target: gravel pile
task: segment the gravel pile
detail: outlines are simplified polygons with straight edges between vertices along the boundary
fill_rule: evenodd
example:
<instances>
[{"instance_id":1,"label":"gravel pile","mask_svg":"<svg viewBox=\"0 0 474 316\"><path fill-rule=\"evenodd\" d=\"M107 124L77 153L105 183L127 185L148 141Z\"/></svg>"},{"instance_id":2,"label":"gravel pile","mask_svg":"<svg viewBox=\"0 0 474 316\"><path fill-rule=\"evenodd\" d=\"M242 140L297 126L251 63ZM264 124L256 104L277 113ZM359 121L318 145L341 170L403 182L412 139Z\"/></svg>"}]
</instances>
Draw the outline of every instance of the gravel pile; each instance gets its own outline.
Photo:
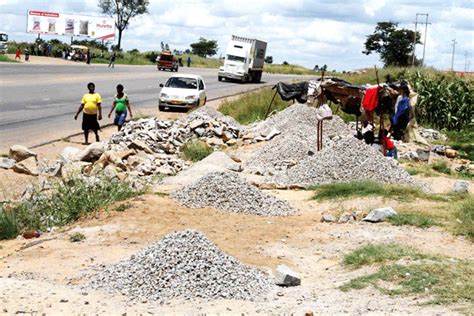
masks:
<instances>
[{"instance_id":1,"label":"gravel pile","mask_svg":"<svg viewBox=\"0 0 474 316\"><path fill-rule=\"evenodd\" d=\"M316 112L316 108L307 106L306 104L295 103L284 110L276 113L265 120L254 125L249 129L255 134L265 136L274 128L280 131L283 135L290 132L296 128L300 128L305 125L312 127L315 134L317 125ZM348 135L352 132L339 116L334 115L332 120L325 121L323 125L323 136L329 137L337 135Z\"/></svg>"},{"instance_id":2,"label":"gravel pile","mask_svg":"<svg viewBox=\"0 0 474 316\"><path fill-rule=\"evenodd\" d=\"M106 290L112 292L119 292L133 299L167 301L173 299L220 299L263 300L272 287L272 281L269 276L257 269L246 266L234 258L224 253L201 232L193 230L184 230L172 233L134 255L129 259L101 269L89 285L93 288Z\"/></svg>"},{"instance_id":3,"label":"gravel pile","mask_svg":"<svg viewBox=\"0 0 474 316\"><path fill-rule=\"evenodd\" d=\"M267 179L269 182L276 183L280 185L292 185L305 186L338 182L343 182L355 180L374 180L394 184L414 186L420 186L402 167L397 166L395 162L384 157L377 151L363 142L351 136L349 137L344 137L337 141L331 146L326 148L298 164L284 173L277 174Z\"/></svg>"},{"instance_id":4,"label":"gravel pile","mask_svg":"<svg viewBox=\"0 0 474 316\"><path fill-rule=\"evenodd\" d=\"M258 189L247 182L237 174L226 172L211 172L202 177L195 182L172 193L171 196L186 207L195 208L213 207L222 211L251 214L266 216L285 216L294 213L294 209L289 205L287 201L281 200Z\"/></svg>"}]
</instances>

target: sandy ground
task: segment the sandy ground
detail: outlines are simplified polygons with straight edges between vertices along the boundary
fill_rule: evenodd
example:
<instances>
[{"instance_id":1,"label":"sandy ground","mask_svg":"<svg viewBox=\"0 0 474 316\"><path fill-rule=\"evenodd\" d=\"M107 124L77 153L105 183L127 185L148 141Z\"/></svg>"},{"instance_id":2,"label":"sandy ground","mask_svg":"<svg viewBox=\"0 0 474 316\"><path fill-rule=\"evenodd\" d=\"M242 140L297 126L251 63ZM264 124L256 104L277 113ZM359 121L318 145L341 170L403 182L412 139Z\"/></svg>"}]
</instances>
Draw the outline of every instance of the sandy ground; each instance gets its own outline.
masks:
<instances>
[{"instance_id":1,"label":"sandy ground","mask_svg":"<svg viewBox=\"0 0 474 316\"><path fill-rule=\"evenodd\" d=\"M353 202L321 205L308 199L310 194L305 191L272 191L276 195L288 198L291 204L300 209L300 214L288 217L265 217L236 214L226 214L210 209L192 210L182 207L167 197L148 195L131 200L132 207L124 212L111 211L98 213L67 228L63 231L47 234L35 240L20 240L2 241L0 251L0 305L5 313L87 314L194 313L283 313L312 311L318 314L403 314L420 313L425 315L456 314L455 307L431 306L418 306L424 298L393 298L382 295L376 290L369 288L362 291L341 292L336 288L351 278L370 272L373 268L350 271L341 266L342 255L362 244L393 241L414 246L426 252L441 254L458 259L473 259L474 251L471 243L463 238L456 237L438 228L422 229L365 223L335 224L319 223L322 212L332 208L351 208ZM152 302L131 302L125 296L81 288L98 264L111 264L127 258L148 244L157 241L166 233L185 228L197 229L203 232L225 252L248 264L270 272L279 264L285 264L301 274L302 286L291 288L275 288L266 301L252 303L239 301L185 302L173 302L163 305ZM85 242L69 243L68 236L78 230L86 236ZM374 201L360 205L386 205L387 201Z\"/></svg>"}]
</instances>

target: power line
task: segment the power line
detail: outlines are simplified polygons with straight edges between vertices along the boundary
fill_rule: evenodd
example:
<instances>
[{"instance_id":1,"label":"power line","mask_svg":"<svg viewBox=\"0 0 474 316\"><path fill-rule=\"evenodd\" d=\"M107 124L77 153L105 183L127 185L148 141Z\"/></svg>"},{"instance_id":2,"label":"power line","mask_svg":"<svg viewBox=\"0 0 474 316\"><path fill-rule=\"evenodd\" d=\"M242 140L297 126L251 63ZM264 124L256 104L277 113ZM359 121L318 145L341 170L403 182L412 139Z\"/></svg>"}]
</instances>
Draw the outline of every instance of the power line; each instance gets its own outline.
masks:
<instances>
[{"instance_id":1,"label":"power line","mask_svg":"<svg viewBox=\"0 0 474 316\"><path fill-rule=\"evenodd\" d=\"M427 28L428 24L432 24L428 22L429 13L416 13L416 19L414 23L415 25L413 48L412 66L415 66L415 60L416 58L415 56L416 46L417 24L425 25L425 30L423 46L423 57L421 61L421 66L424 66L425 60L426 44L427 32ZM425 22L418 22L418 16L425 16Z\"/></svg>"}]
</instances>

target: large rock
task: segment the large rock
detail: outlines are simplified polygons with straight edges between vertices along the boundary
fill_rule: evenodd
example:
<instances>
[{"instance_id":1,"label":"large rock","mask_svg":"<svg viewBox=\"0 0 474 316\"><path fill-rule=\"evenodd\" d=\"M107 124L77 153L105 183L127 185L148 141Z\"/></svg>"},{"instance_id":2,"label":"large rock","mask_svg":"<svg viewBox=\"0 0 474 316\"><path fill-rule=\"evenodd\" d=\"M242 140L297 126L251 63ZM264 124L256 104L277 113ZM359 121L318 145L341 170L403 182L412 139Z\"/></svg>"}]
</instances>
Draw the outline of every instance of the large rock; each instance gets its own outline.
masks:
<instances>
[{"instance_id":1,"label":"large rock","mask_svg":"<svg viewBox=\"0 0 474 316\"><path fill-rule=\"evenodd\" d=\"M16 162L14 159L10 159L5 157L0 157L0 168L7 169L12 169Z\"/></svg>"},{"instance_id":2,"label":"large rock","mask_svg":"<svg viewBox=\"0 0 474 316\"><path fill-rule=\"evenodd\" d=\"M455 182L453 187L453 191L457 193L465 193L469 192L469 187L470 185L468 181L465 181L459 180Z\"/></svg>"},{"instance_id":3,"label":"large rock","mask_svg":"<svg viewBox=\"0 0 474 316\"><path fill-rule=\"evenodd\" d=\"M99 142L97 142L89 145L83 150L76 155L74 160L88 162L93 162L100 158L100 156L104 153L105 149L103 144Z\"/></svg>"},{"instance_id":4,"label":"large rock","mask_svg":"<svg viewBox=\"0 0 474 316\"><path fill-rule=\"evenodd\" d=\"M60 157L64 159L64 160L71 161L75 160L81 151L81 149L74 147L69 146L64 148L60 155Z\"/></svg>"},{"instance_id":5,"label":"large rock","mask_svg":"<svg viewBox=\"0 0 474 316\"><path fill-rule=\"evenodd\" d=\"M301 284L301 280L298 274L285 265L279 265L275 273L275 283L276 285L285 286L297 286Z\"/></svg>"},{"instance_id":6,"label":"large rock","mask_svg":"<svg viewBox=\"0 0 474 316\"><path fill-rule=\"evenodd\" d=\"M36 157L30 157L16 163L13 168L14 172L21 173L36 176L38 175L38 168L37 164Z\"/></svg>"},{"instance_id":7,"label":"large rock","mask_svg":"<svg viewBox=\"0 0 474 316\"><path fill-rule=\"evenodd\" d=\"M374 223L383 221L387 218L398 214L393 208L389 207L383 207L385 208L380 208L372 210L364 219L363 217L363 221L366 221Z\"/></svg>"},{"instance_id":8,"label":"large rock","mask_svg":"<svg viewBox=\"0 0 474 316\"><path fill-rule=\"evenodd\" d=\"M337 220L335 216L331 214L323 214L321 220L321 222L336 222Z\"/></svg>"},{"instance_id":9,"label":"large rock","mask_svg":"<svg viewBox=\"0 0 474 316\"><path fill-rule=\"evenodd\" d=\"M28 158L33 157L37 157L37 154L26 147L21 145L14 145L10 148L9 153L9 157L17 162L19 162Z\"/></svg>"},{"instance_id":10,"label":"large rock","mask_svg":"<svg viewBox=\"0 0 474 316\"><path fill-rule=\"evenodd\" d=\"M419 161L423 161L425 162L429 161L430 155L430 151L428 150L421 149L417 149L416 151L418 158Z\"/></svg>"}]
</instances>

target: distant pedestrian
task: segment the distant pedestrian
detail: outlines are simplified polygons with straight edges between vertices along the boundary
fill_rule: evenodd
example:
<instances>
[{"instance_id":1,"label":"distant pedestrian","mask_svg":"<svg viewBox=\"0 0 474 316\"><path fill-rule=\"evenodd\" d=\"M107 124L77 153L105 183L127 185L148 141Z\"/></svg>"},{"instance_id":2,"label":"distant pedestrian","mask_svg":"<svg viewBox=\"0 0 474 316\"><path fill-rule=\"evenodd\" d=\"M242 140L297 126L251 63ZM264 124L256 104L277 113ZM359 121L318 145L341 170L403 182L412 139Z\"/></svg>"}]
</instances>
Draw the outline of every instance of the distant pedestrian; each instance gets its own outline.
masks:
<instances>
[{"instance_id":1,"label":"distant pedestrian","mask_svg":"<svg viewBox=\"0 0 474 316\"><path fill-rule=\"evenodd\" d=\"M116 88L117 92L114 99L113 104L108 116L110 118L112 113L115 108L115 112L114 125L118 125L118 131L120 131L122 127L126 120L127 114L127 108L130 113L130 118L133 118L133 116L130 105L128 96L123 92L124 88L122 84L118 84Z\"/></svg>"},{"instance_id":2,"label":"distant pedestrian","mask_svg":"<svg viewBox=\"0 0 474 316\"><path fill-rule=\"evenodd\" d=\"M89 64L90 64L91 59L91 55L89 50L87 50L86 55L86 63Z\"/></svg>"},{"instance_id":3,"label":"distant pedestrian","mask_svg":"<svg viewBox=\"0 0 474 316\"><path fill-rule=\"evenodd\" d=\"M114 66L116 58L116 54L117 53L113 52L110 58L110 61L108 67L111 67L111 65L113 69L114 67Z\"/></svg>"},{"instance_id":4,"label":"distant pedestrian","mask_svg":"<svg viewBox=\"0 0 474 316\"><path fill-rule=\"evenodd\" d=\"M15 61L18 57L18 60L21 60L21 51L19 47L17 47L16 50L15 57Z\"/></svg>"},{"instance_id":5,"label":"distant pedestrian","mask_svg":"<svg viewBox=\"0 0 474 316\"><path fill-rule=\"evenodd\" d=\"M84 144L89 144L88 140L89 130L92 130L95 135L97 143L100 141L99 137L98 132L100 128L98 121L102 119L101 108L101 97L99 93L95 93L95 84L91 82L87 86L89 92L83 95L82 99L81 104L74 118L75 118L75 121L82 110L83 112L82 130L84 131L84 136L85 140Z\"/></svg>"},{"instance_id":6,"label":"distant pedestrian","mask_svg":"<svg viewBox=\"0 0 474 316\"><path fill-rule=\"evenodd\" d=\"M187 58L187 67L190 67L191 63L191 58L189 55Z\"/></svg>"},{"instance_id":7,"label":"distant pedestrian","mask_svg":"<svg viewBox=\"0 0 474 316\"><path fill-rule=\"evenodd\" d=\"M179 67L183 67L182 58L183 57L179 57L178 59L178 63Z\"/></svg>"},{"instance_id":8,"label":"distant pedestrian","mask_svg":"<svg viewBox=\"0 0 474 316\"><path fill-rule=\"evenodd\" d=\"M29 62L27 61L29 61L30 52L27 46L24 51L25 57L25 61Z\"/></svg>"}]
</instances>

